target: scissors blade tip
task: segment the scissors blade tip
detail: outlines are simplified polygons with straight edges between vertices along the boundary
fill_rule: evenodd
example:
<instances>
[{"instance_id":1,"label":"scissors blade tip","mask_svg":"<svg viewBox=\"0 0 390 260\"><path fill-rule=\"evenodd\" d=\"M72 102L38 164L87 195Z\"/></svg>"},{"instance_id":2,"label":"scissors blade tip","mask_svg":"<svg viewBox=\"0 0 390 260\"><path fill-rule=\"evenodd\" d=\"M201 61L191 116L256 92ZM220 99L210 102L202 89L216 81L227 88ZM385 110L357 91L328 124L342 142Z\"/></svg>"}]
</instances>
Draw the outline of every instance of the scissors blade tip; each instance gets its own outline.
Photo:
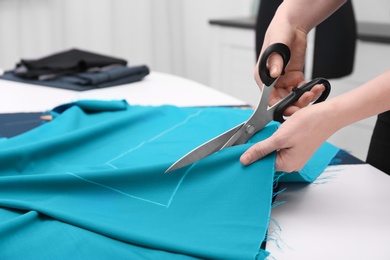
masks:
<instances>
[{"instance_id":1,"label":"scissors blade tip","mask_svg":"<svg viewBox=\"0 0 390 260\"><path fill-rule=\"evenodd\" d=\"M174 167L175 165L174 164L172 165L163 173L166 174L176 169Z\"/></svg>"},{"instance_id":2,"label":"scissors blade tip","mask_svg":"<svg viewBox=\"0 0 390 260\"><path fill-rule=\"evenodd\" d=\"M186 163L186 164L181 161L183 160L178 160L178 161L174 163L164 172L165 174L178 169L183 167L191 163Z\"/></svg>"}]
</instances>

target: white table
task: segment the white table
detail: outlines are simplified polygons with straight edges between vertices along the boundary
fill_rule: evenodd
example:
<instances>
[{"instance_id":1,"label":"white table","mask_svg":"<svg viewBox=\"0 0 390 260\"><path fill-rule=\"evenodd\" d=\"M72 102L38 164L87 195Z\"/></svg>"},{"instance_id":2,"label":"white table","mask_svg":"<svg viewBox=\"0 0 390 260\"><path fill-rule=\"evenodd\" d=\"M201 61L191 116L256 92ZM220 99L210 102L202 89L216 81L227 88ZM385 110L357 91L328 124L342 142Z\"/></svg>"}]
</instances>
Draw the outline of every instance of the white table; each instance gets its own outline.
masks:
<instances>
[{"instance_id":1,"label":"white table","mask_svg":"<svg viewBox=\"0 0 390 260\"><path fill-rule=\"evenodd\" d=\"M271 222L269 233L275 232L273 237L277 239L279 245L273 241L267 242L267 249L275 259L313 259L317 260L342 259L390 259L390 207L388 203L390 196L390 177L382 172L367 164L349 165L329 166L316 182L312 184L297 184L289 183L281 185L288 189L277 196L277 201L285 201L285 203L276 207L272 211L271 217L278 222L279 227Z\"/></svg>"},{"instance_id":2,"label":"white table","mask_svg":"<svg viewBox=\"0 0 390 260\"><path fill-rule=\"evenodd\" d=\"M283 184L288 189L277 196L277 200L286 202L273 209L271 217L278 222L278 226L271 221L270 232L271 238L276 238L279 244L272 241L267 242L267 250L271 252L271 259L327 259L390 259L390 207L386 204L390 196L390 177L368 165L342 165L329 167L314 184L295 184L291 183ZM242 106L244 102L208 87L186 79L161 73L153 72L142 81L126 85L82 92L73 91L41 86L29 85L4 80L0 80L0 113L25 112L38 112L51 109L58 105L80 99L101 99L105 100L120 99L126 99L130 104L149 105L161 105L168 104L180 106Z\"/></svg>"},{"instance_id":3,"label":"white table","mask_svg":"<svg viewBox=\"0 0 390 260\"><path fill-rule=\"evenodd\" d=\"M0 113L27 112L37 112L49 110L58 105L82 99L98 99L105 100L126 99L129 104L136 105L162 105L169 104L179 106L239 106L246 105L246 103L221 92L196 82L172 75L156 72L152 72L141 81L124 85L81 92L63 89L27 84L0 79Z\"/></svg>"}]
</instances>

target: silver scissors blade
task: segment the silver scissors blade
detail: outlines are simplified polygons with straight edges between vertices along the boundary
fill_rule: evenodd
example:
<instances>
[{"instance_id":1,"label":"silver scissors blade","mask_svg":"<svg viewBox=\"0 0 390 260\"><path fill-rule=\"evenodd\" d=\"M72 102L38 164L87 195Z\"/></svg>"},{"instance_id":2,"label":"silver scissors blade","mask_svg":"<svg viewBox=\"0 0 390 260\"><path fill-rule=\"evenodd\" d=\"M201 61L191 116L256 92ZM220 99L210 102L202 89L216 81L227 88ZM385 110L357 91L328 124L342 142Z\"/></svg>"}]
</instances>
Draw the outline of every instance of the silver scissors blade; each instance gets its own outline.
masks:
<instances>
[{"instance_id":1,"label":"silver scissors blade","mask_svg":"<svg viewBox=\"0 0 390 260\"><path fill-rule=\"evenodd\" d=\"M177 161L164 172L167 173L195 162L208 156L220 150L234 145L243 144L247 142L253 135L261 129L269 122L272 120L272 114L268 115L267 112L267 104L270 93L273 87L273 83L270 87L264 87L261 98L259 104L256 109L248 120L229 130L210 140L194 149L185 155Z\"/></svg>"},{"instance_id":2,"label":"silver scissors blade","mask_svg":"<svg viewBox=\"0 0 390 260\"><path fill-rule=\"evenodd\" d=\"M217 151L227 147L226 144L234 135L240 131L240 129L243 125L243 123L231 129L210 140L203 144L197 147L185 155L168 168L165 173L172 171L190 164L206 157L211 154L215 153Z\"/></svg>"},{"instance_id":3,"label":"silver scissors blade","mask_svg":"<svg viewBox=\"0 0 390 260\"><path fill-rule=\"evenodd\" d=\"M249 119L245 122L235 127L199 146L185 155L167 169L165 173L172 171L195 162L206 157L211 154L227 147L246 143L253 135L265 127L270 121L275 120L282 123L284 121L283 114L285 109L299 99L306 91L310 91L316 84L324 84L325 90L319 98L314 103L322 102L326 99L330 91L330 84L326 79L318 78L293 89L293 91L279 102L268 109L268 101L275 84L279 78L272 78L269 74L266 64L268 57L274 52L279 53L283 59L283 74L290 58L290 52L288 47L281 43L277 43L271 45L266 49L261 57L259 64L259 74L262 81L264 83L259 104Z\"/></svg>"}]
</instances>

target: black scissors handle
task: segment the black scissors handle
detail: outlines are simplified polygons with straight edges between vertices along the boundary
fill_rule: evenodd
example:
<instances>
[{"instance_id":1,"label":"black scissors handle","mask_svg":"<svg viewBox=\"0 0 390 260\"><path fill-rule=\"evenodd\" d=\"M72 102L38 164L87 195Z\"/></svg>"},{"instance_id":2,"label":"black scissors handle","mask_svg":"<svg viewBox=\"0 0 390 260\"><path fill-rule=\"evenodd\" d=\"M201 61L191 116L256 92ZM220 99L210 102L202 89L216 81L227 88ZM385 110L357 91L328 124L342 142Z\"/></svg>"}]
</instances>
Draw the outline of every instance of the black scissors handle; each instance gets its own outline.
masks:
<instances>
[{"instance_id":1,"label":"black scissors handle","mask_svg":"<svg viewBox=\"0 0 390 260\"><path fill-rule=\"evenodd\" d=\"M324 85L325 89L322 93L321 95L313 104L321 102L326 100L330 92L331 88L329 81L323 78L317 78L313 80L298 87L293 88L291 93L287 96L279 103L275 109L273 117L275 121L284 122L283 114L286 108L293 104L294 103L306 92L310 91L315 85L320 84Z\"/></svg>"},{"instance_id":2,"label":"black scissors handle","mask_svg":"<svg viewBox=\"0 0 390 260\"><path fill-rule=\"evenodd\" d=\"M270 55L275 52L281 55L281 56L283 60L283 64L282 75L285 73L285 69L290 59L291 54L288 46L282 43L277 43L270 45L263 53L260 59L259 65L258 68L261 81L267 86L269 86L278 78L274 78L270 76L270 73L267 67L267 61Z\"/></svg>"}]
</instances>

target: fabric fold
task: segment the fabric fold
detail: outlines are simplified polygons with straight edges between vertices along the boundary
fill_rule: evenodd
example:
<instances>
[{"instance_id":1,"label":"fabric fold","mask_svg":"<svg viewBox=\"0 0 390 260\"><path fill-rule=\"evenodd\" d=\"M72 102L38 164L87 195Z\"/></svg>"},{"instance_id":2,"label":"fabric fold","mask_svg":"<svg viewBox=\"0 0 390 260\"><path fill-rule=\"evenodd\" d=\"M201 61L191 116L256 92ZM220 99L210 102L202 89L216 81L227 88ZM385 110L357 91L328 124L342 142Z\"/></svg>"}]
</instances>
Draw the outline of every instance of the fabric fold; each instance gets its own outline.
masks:
<instances>
[{"instance_id":1,"label":"fabric fold","mask_svg":"<svg viewBox=\"0 0 390 260\"><path fill-rule=\"evenodd\" d=\"M42 76L49 75L64 74L68 74L87 70L88 69L98 67L103 67L115 64L128 65L126 60L99 54L75 48L72 49L63 51L40 58L36 59L21 59L14 71L17 76L28 79L37 79Z\"/></svg>"},{"instance_id":2,"label":"fabric fold","mask_svg":"<svg viewBox=\"0 0 390 260\"><path fill-rule=\"evenodd\" d=\"M39 59L31 60L22 59L14 69L5 72L0 78L2 79L26 83L59 88L81 91L133 83L141 80L150 73L148 66L144 65L136 65L128 66L126 60L77 49L69 50L53 54Z\"/></svg>"},{"instance_id":3,"label":"fabric fold","mask_svg":"<svg viewBox=\"0 0 390 260\"><path fill-rule=\"evenodd\" d=\"M242 166L239 162L239 156L255 142L268 137L277 129L278 124L272 122L245 144L224 149L202 160L168 174L163 174L171 164L191 149L246 120L253 111L248 109L217 107L195 108L179 108L171 106L149 107L128 105L122 101L102 102L96 100L65 105L57 111L58 115L50 122L21 135L4 141L0 143L1 158L13 155L16 159L0 159L0 219L4 216L9 220L0 224L8 225L13 218L25 221L25 226L0 233L0 245L3 254L14 260L24 255L19 246L28 244L27 248L40 247L43 240L48 248L61 247L58 252L25 251L27 256L42 259L67 259L71 250L78 248L77 241L68 240L73 234L88 238L88 243L72 255L72 259L98 258L111 256L117 259L182 259L264 259L269 253L259 248L265 237L269 222L273 192L275 153L247 167ZM335 147L335 151L325 150L316 155L321 162L313 174L319 174L337 151ZM305 174L312 174L309 168Z\"/></svg>"}]
</instances>

